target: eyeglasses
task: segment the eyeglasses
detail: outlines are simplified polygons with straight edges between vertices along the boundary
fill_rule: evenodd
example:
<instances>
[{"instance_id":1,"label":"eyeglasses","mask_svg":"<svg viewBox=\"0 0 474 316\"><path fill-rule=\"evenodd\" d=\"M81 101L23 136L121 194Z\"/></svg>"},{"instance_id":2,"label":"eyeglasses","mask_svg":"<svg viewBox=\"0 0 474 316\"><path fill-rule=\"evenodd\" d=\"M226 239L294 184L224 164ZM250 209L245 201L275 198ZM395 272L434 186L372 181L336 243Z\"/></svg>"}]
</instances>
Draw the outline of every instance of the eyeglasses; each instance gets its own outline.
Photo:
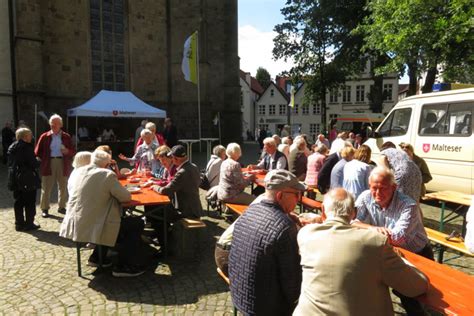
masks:
<instances>
[{"instance_id":1,"label":"eyeglasses","mask_svg":"<svg viewBox=\"0 0 474 316\"><path fill-rule=\"evenodd\" d=\"M299 199L301 198L301 192L289 191L282 191L280 192L294 195Z\"/></svg>"}]
</instances>

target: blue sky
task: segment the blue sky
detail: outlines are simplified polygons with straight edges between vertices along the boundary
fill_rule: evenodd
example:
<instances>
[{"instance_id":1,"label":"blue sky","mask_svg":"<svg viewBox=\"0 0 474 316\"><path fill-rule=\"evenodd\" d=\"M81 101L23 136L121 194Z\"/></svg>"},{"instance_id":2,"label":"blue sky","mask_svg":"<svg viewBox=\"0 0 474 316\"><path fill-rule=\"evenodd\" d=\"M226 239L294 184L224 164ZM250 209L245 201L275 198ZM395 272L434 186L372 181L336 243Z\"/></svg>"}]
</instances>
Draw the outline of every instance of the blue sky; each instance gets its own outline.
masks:
<instances>
[{"instance_id":1,"label":"blue sky","mask_svg":"<svg viewBox=\"0 0 474 316\"><path fill-rule=\"evenodd\" d=\"M238 10L239 18L239 26L252 25L261 31L268 32L273 30L274 25L283 22L283 17L280 12L280 10L286 2L286 0L238 0L239 12Z\"/></svg>"},{"instance_id":2,"label":"blue sky","mask_svg":"<svg viewBox=\"0 0 474 316\"><path fill-rule=\"evenodd\" d=\"M274 26L284 21L280 9L284 7L286 0L238 0L239 38L240 69L250 73L255 77L256 70L259 66L266 68L270 73L273 78L282 71L291 69L292 62L276 61L272 60L273 39L276 34L273 31Z\"/></svg>"},{"instance_id":3,"label":"blue sky","mask_svg":"<svg viewBox=\"0 0 474 316\"><path fill-rule=\"evenodd\" d=\"M280 11L285 6L286 0L238 0L239 47L240 67L243 71L250 72L254 77L257 68L261 66L267 69L273 78L282 71L291 69L292 61L285 62L282 60L274 61L272 57L273 39L276 34L273 31L274 26L284 21ZM408 82L408 76L401 78L401 82Z\"/></svg>"}]
</instances>

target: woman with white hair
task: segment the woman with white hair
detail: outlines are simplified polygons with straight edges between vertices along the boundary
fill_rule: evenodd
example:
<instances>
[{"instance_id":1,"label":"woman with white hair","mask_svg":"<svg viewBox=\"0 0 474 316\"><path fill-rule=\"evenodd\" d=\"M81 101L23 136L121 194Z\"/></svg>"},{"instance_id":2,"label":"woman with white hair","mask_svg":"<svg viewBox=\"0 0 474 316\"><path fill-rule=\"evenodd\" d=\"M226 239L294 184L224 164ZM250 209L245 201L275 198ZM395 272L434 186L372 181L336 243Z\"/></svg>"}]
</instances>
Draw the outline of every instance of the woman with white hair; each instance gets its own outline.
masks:
<instances>
[{"instance_id":1,"label":"woman with white hair","mask_svg":"<svg viewBox=\"0 0 474 316\"><path fill-rule=\"evenodd\" d=\"M209 183L209 188L214 187L219 184L220 176L220 171L222 163L226 158L226 148L221 145L218 145L213 148L213 153L206 167L205 175Z\"/></svg>"},{"instance_id":2,"label":"woman with white hair","mask_svg":"<svg viewBox=\"0 0 474 316\"><path fill-rule=\"evenodd\" d=\"M141 133L141 138L143 139L143 143L138 147L133 157L129 158L120 153L118 157L121 159L129 162L131 166L136 166L132 172L133 173L139 171L144 172L148 171L151 172L159 169L159 161L155 160L154 153L158 147L153 141L155 135L148 129L144 129Z\"/></svg>"},{"instance_id":3,"label":"woman with white hair","mask_svg":"<svg viewBox=\"0 0 474 316\"><path fill-rule=\"evenodd\" d=\"M292 146L290 146L290 150L288 158L288 163L289 171L293 173L300 181L304 181L306 176L307 168L307 162L308 160L305 151L307 148L307 143L303 136L297 136Z\"/></svg>"},{"instance_id":4,"label":"woman with white hair","mask_svg":"<svg viewBox=\"0 0 474 316\"><path fill-rule=\"evenodd\" d=\"M69 192L73 191L72 190L72 184L76 182L77 173L77 169L85 166L91 163L91 152L86 151L82 151L77 153L74 157L72 165L74 169L71 173L70 178L69 176L68 183L67 187Z\"/></svg>"},{"instance_id":5,"label":"woman with white hair","mask_svg":"<svg viewBox=\"0 0 474 316\"><path fill-rule=\"evenodd\" d=\"M32 132L27 128L19 128L16 132L16 141L8 148L8 166L9 170L8 183L8 188L13 191L15 220L15 227L16 231L28 231L37 229L41 226L34 224L34 219L36 212L36 193L38 188L40 188L40 180L37 170L39 164L35 157L33 145L31 144L32 138Z\"/></svg>"},{"instance_id":6,"label":"woman with white hair","mask_svg":"<svg viewBox=\"0 0 474 316\"><path fill-rule=\"evenodd\" d=\"M155 123L151 122L146 123L144 130L145 129L147 129L151 131L151 132L154 136L152 139L152 143L156 145L158 147L164 145L165 145L165 140L162 134L157 132L157 128ZM143 144L143 139L141 138L139 138L137 143L136 146L136 150L138 150L138 147Z\"/></svg>"},{"instance_id":7,"label":"woman with white hair","mask_svg":"<svg viewBox=\"0 0 474 316\"><path fill-rule=\"evenodd\" d=\"M278 151L284 154L287 159L288 159L289 154L290 146L284 143L283 143L278 146Z\"/></svg>"},{"instance_id":8,"label":"woman with white hair","mask_svg":"<svg viewBox=\"0 0 474 316\"><path fill-rule=\"evenodd\" d=\"M229 143L226 150L227 159L221 163L219 186L218 185L217 195L218 199L224 202L238 204L249 205L255 198L254 196L244 191L247 186L256 178L253 174L248 177L244 177L241 170L241 166L238 160L241 156L241 147L236 143Z\"/></svg>"}]
</instances>

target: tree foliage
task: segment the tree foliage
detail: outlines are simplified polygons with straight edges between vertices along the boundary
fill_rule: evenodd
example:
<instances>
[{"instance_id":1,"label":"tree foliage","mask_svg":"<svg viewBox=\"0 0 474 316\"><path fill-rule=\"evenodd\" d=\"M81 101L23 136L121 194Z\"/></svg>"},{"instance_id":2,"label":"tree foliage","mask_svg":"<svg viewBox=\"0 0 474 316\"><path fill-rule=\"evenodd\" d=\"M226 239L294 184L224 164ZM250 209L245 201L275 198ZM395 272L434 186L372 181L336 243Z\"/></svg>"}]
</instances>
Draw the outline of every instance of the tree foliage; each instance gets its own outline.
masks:
<instances>
[{"instance_id":1,"label":"tree foliage","mask_svg":"<svg viewBox=\"0 0 474 316\"><path fill-rule=\"evenodd\" d=\"M325 97L328 90L345 82L346 77L361 71L365 65L365 59L361 52L362 43L362 35L351 32L365 16L364 6L366 1L360 0L345 1L322 0L317 1L305 0L288 0L285 6L281 11L286 21L274 27L277 35L274 39L274 48L273 52L274 58L286 60L292 58L295 65L287 74L295 81L304 81L306 85L306 93L310 95L310 99L320 103L322 111L322 124L326 127L325 116L326 104Z\"/></svg>"},{"instance_id":2,"label":"tree foliage","mask_svg":"<svg viewBox=\"0 0 474 316\"><path fill-rule=\"evenodd\" d=\"M271 82L271 76L269 72L264 68L263 67L259 67L256 72L256 79L265 90L270 84Z\"/></svg>"},{"instance_id":3,"label":"tree foliage","mask_svg":"<svg viewBox=\"0 0 474 316\"><path fill-rule=\"evenodd\" d=\"M423 92L430 92L436 76L437 65L456 68L462 64L472 69L473 61L472 47L473 43L473 17L474 11L471 0L408 0L404 1L392 0L370 0L367 6L368 14L356 32L364 37L365 43L364 50L373 51L389 55L390 59L386 65L375 68L377 74L393 71L404 72L406 66L410 81L409 95L414 94L416 90L416 84L422 72L427 72L426 83Z\"/></svg>"}]
</instances>

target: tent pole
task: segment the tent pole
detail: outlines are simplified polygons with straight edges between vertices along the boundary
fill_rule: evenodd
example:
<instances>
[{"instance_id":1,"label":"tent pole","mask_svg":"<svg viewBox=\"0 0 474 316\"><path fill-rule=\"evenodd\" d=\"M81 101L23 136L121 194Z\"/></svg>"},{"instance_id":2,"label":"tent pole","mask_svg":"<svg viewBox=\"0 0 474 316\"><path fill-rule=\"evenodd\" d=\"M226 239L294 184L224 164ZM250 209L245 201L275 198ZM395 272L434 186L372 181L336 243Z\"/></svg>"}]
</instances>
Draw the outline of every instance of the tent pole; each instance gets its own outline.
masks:
<instances>
[{"instance_id":1,"label":"tent pole","mask_svg":"<svg viewBox=\"0 0 474 316\"><path fill-rule=\"evenodd\" d=\"M77 151L79 139L77 132L78 132L78 117L76 114L76 120L75 120L76 122L75 127L75 131L76 143L75 148L76 146L76 153Z\"/></svg>"},{"instance_id":2,"label":"tent pole","mask_svg":"<svg viewBox=\"0 0 474 316\"><path fill-rule=\"evenodd\" d=\"M198 107L198 119L199 139L199 152L203 151L202 150L202 146L201 137L202 139L201 130L201 117L200 96L200 73L199 68L200 70L199 53L199 34L197 30L196 32L197 36L196 43L196 60L197 66L196 64L197 74L197 87Z\"/></svg>"},{"instance_id":3,"label":"tent pole","mask_svg":"<svg viewBox=\"0 0 474 316\"><path fill-rule=\"evenodd\" d=\"M221 123L220 112L218 112L218 124L219 140L219 144L222 144L221 137Z\"/></svg>"}]
</instances>

